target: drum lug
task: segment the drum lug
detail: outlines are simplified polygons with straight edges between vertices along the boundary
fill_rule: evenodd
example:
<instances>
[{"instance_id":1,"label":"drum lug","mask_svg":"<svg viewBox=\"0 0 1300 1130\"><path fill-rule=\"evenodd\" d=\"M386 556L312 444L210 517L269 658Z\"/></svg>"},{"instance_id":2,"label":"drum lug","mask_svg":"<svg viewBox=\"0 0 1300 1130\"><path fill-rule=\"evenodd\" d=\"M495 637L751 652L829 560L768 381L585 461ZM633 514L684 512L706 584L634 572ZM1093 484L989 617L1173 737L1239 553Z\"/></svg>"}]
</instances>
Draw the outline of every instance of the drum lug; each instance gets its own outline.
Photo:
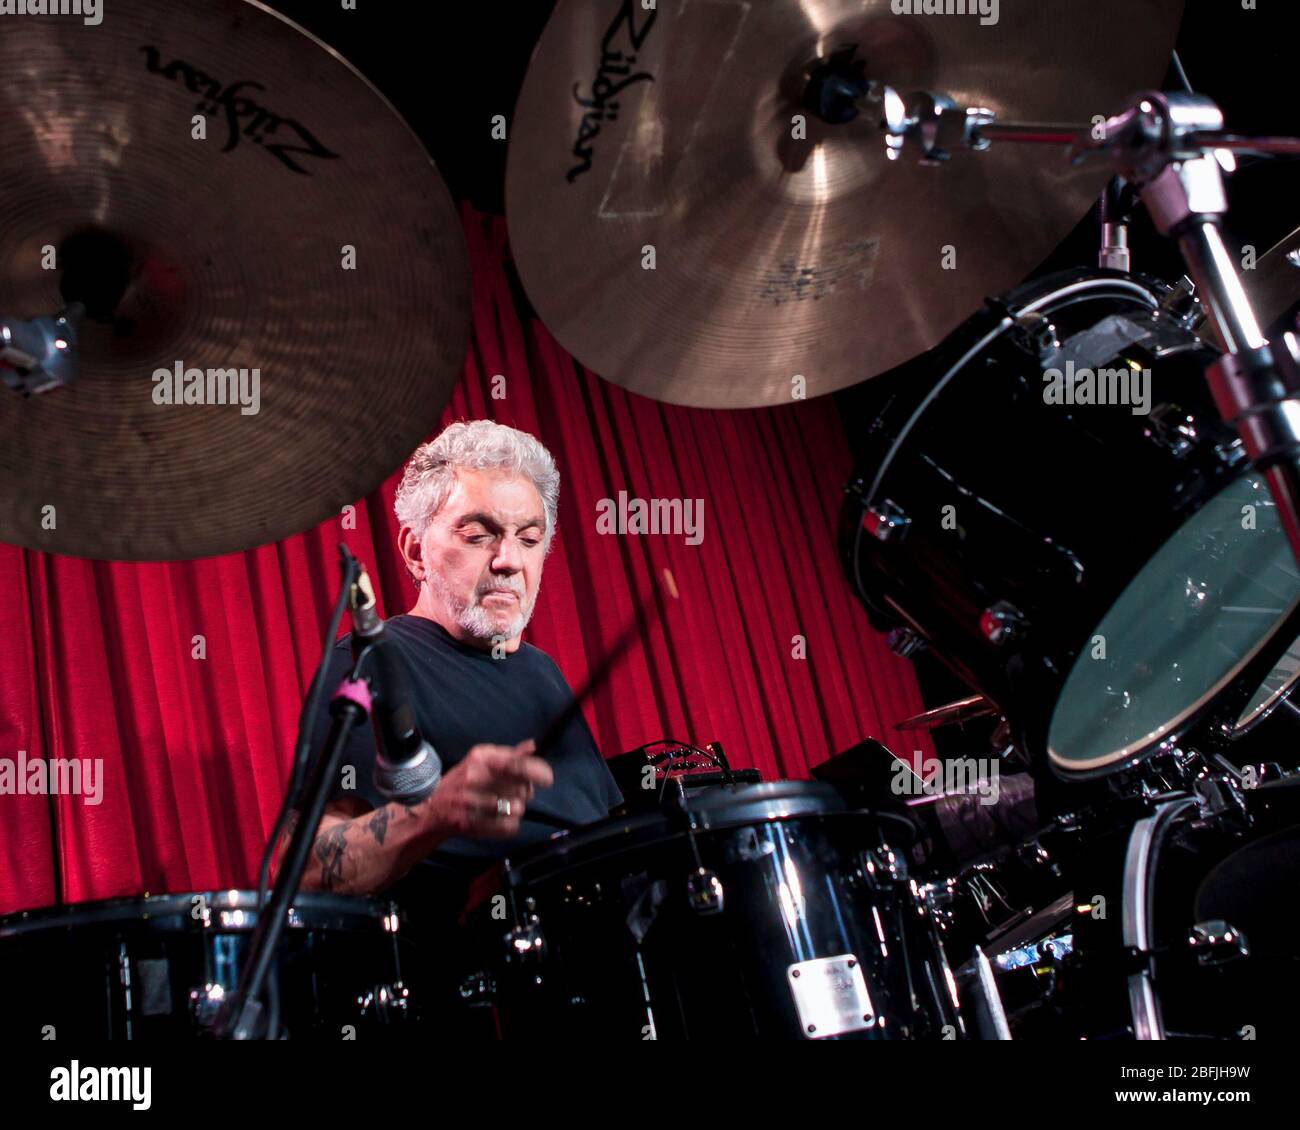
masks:
<instances>
[{"instance_id":1,"label":"drum lug","mask_svg":"<svg viewBox=\"0 0 1300 1130\"><path fill-rule=\"evenodd\" d=\"M1188 932L1187 943L1189 950L1196 955L1199 964L1203 966L1217 966L1249 956L1249 944L1245 935L1224 920L1208 920L1193 925Z\"/></svg>"},{"instance_id":2,"label":"drum lug","mask_svg":"<svg viewBox=\"0 0 1300 1130\"><path fill-rule=\"evenodd\" d=\"M928 916L940 932L946 934L954 919L952 908L955 900L956 881L950 877L939 881L923 884L917 888L918 908L922 915Z\"/></svg>"},{"instance_id":3,"label":"drum lug","mask_svg":"<svg viewBox=\"0 0 1300 1130\"><path fill-rule=\"evenodd\" d=\"M1041 312L1033 311L1019 315L1009 333L1009 340L1017 347L1040 362L1047 362L1059 352L1061 344L1054 324Z\"/></svg>"},{"instance_id":4,"label":"drum lug","mask_svg":"<svg viewBox=\"0 0 1300 1130\"><path fill-rule=\"evenodd\" d=\"M458 993L462 1001L471 1007L489 1005L495 1001L497 986L494 978L486 970L478 970L463 978L458 988Z\"/></svg>"},{"instance_id":5,"label":"drum lug","mask_svg":"<svg viewBox=\"0 0 1300 1130\"><path fill-rule=\"evenodd\" d=\"M1164 403L1155 407L1148 416L1148 436L1158 445L1166 449L1176 458L1183 458L1190 452L1199 436L1199 432L1195 418L1175 404Z\"/></svg>"},{"instance_id":6,"label":"drum lug","mask_svg":"<svg viewBox=\"0 0 1300 1130\"><path fill-rule=\"evenodd\" d=\"M888 846L863 850L858 858L862 877L875 890L887 883L900 884L907 881L907 872L906 863Z\"/></svg>"},{"instance_id":7,"label":"drum lug","mask_svg":"<svg viewBox=\"0 0 1300 1130\"><path fill-rule=\"evenodd\" d=\"M538 962L545 957L547 946L545 935L540 925L539 917L535 912L535 899L529 898L524 902L525 912L521 919L504 937L507 949L506 960L513 961Z\"/></svg>"},{"instance_id":8,"label":"drum lug","mask_svg":"<svg viewBox=\"0 0 1300 1130\"><path fill-rule=\"evenodd\" d=\"M1026 626L1026 619L1020 611L1007 601L999 601L984 610L980 618L979 626L982 633L988 641L996 646L1002 646L1020 637Z\"/></svg>"},{"instance_id":9,"label":"drum lug","mask_svg":"<svg viewBox=\"0 0 1300 1130\"><path fill-rule=\"evenodd\" d=\"M409 1018L410 991L401 980L387 985L377 985L357 999L359 1017L366 1018L372 1017L380 1023L385 1024L404 1021Z\"/></svg>"},{"instance_id":10,"label":"drum lug","mask_svg":"<svg viewBox=\"0 0 1300 1130\"><path fill-rule=\"evenodd\" d=\"M911 521L901 507L889 500L882 500L879 504L866 508L862 518L862 526L864 530L880 541L899 540L906 534Z\"/></svg>"},{"instance_id":11,"label":"drum lug","mask_svg":"<svg viewBox=\"0 0 1300 1130\"><path fill-rule=\"evenodd\" d=\"M209 1032L214 1028L225 1000L225 987L219 983L207 982L202 986L191 989L188 995L191 1015L196 1025L205 1032Z\"/></svg>"},{"instance_id":12,"label":"drum lug","mask_svg":"<svg viewBox=\"0 0 1300 1130\"><path fill-rule=\"evenodd\" d=\"M721 913L725 905L725 894L723 886L716 873L701 866L687 880L687 896L688 904L697 914L706 915Z\"/></svg>"}]
</instances>

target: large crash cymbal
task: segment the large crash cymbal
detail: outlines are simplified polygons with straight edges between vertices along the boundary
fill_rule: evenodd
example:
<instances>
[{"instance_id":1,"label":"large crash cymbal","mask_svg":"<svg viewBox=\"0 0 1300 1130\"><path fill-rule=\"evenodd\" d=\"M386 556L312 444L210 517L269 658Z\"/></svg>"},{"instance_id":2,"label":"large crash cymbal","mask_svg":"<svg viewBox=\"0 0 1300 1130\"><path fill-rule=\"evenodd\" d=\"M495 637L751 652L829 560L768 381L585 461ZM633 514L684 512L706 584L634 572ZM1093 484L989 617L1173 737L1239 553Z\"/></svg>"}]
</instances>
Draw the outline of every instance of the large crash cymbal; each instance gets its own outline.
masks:
<instances>
[{"instance_id":1,"label":"large crash cymbal","mask_svg":"<svg viewBox=\"0 0 1300 1130\"><path fill-rule=\"evenodd\" d=\"M995 24L982 25L978 15L895 15L890 0L766 0L744 4L661 0L653 12L630 0L560 0L529 67L511 128L506 201L512 247L525 289L544 322L566 348L600 375L635 392L678 404L728 408L789 403L802 375L808 395L831 392L883 372L937 344L985 299L1022 281L1085 214L1108 178L1103 162L1073 170L1057 147L1001 143L985 154L959 153L943 168L887 161L878 123L863 116L842 126L809 117L806 141L792 138L810 63L855 43L868 77L908 93L920 89L945 92L960 104L990 106L1002 119L1086 123L1122 110L1130 94L1161 81L1180 21L1183 0L1001 0Z\"/></svg>"},{"instance_id":2,"label":"large crash cymbal","mask_svg":"<svg viewBox=\"0 0 1300 1130\"><path fill-rule=\"evenodd\" d=\"M441 178L416 136L380 94L339 55L268 9L246 0L111 0L96 27L70 16L7 16L0 38L0 317L28 319L56 313L64 298L84 300L99 317L83 326L81 373L75 384L24 398L0 386L0 540L75 556L133 560L184 559L250 548L310 528L375 488L435 426L461 370L469 323L469 267L456 211ZM182 395L218 397L225 378L209 385L207 369L246 368L239 404L167 403L154 371L178 366L206 373L199 384L182 375ZM206 140L195 138L195 114L205 118Z\"/></svg>"}]
</instances>

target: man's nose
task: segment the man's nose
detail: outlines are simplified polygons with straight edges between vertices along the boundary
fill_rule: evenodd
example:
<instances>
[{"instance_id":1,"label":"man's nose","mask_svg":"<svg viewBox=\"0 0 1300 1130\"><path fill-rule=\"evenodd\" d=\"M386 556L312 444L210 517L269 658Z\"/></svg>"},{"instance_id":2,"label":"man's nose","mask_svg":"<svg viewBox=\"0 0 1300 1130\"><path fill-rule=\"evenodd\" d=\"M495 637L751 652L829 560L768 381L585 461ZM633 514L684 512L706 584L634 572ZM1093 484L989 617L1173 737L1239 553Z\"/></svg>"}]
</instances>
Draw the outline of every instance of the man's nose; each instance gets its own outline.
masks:
<instances>
[{"instance_id":1,"label":"man's nose","mask_svg":"<svg viewBox=\"0 0 1300 1130\"><path fill-rule=\"evenodd\" d=\"M491 567L495 573L511 574L521 572L523 567L522 549L517 542L509 538L502 538Z\"/></svg>"}]
</instances>

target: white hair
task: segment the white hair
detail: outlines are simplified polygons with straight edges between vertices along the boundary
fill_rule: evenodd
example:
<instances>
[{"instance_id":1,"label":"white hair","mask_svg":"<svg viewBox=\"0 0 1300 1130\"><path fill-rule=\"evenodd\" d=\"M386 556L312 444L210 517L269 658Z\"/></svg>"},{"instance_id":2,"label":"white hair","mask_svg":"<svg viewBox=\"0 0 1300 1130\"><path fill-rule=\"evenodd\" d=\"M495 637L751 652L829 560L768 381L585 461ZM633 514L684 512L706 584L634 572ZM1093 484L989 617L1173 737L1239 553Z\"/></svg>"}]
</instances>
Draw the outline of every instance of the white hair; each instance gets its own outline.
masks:
<instances>
[{"instance_id":1,"label":"white hair","mask_svg":"<svg viewBox=\"0 0 1300 1130\"><path fill-rule=\"evenodd\" d=\"M486 470L504 470L524 477L531 481L541 496L545 513L544 548L548 553L556 526L560 476L552 455L536 438L526 433L490 420L475 420L451 424L437 436L417 449L406 466L395 497L394 510L400 526L410 526L417 538L422 540L429 524L450 496L457 469Z\"/></svg>"}]
</instances>

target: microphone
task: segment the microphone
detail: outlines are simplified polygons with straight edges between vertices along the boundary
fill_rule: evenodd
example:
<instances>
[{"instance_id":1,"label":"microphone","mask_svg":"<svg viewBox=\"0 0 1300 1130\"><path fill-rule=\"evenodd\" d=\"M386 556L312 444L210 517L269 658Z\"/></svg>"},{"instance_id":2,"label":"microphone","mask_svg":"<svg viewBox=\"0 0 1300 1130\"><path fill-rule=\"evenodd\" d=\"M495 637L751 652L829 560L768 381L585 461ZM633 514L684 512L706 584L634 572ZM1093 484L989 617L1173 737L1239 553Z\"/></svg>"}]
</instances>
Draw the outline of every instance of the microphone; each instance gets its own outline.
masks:
<instances>
[{"instance_id":1,"label":"microphone","mask_svg":"<svg viewBox=\"0 0 1300 1130\"><path fill-rule=\"evenodd\" d=\"M442 768L441 758L421 734L416 721L404 660L395 644L387 635L384 621L377 612L373 588L362 565L349 597L353 626L352 648L354 663L364 649L370 648L370 673L367 678L372 690L371 721L375 739L376 755L373 777L375 788L385 800L413 804L428 797L440 782Z\"/></svg>"}]
</instances>

